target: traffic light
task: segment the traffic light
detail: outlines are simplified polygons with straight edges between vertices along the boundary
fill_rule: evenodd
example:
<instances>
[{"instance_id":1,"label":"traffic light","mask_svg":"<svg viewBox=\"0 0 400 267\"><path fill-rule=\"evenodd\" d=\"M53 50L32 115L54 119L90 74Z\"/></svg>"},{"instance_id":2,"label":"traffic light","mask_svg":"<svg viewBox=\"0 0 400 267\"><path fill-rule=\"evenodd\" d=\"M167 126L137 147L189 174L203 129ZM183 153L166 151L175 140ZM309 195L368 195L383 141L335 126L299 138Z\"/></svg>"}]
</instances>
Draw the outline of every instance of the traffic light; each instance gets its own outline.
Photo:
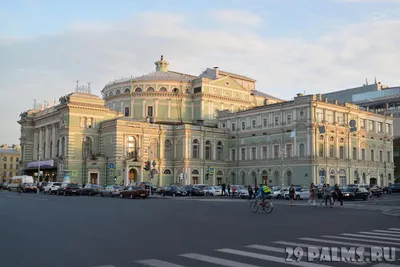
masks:
<instances>
[{"instance_id":1,"label":"traffic light","mask_svg":"<svg viewBox=\"0 0 400 267\"><path fill-rule=\"evenodd\" d=\"M144 170L149 171L151 167L150 166L150 161L149 160L145 162Z\"/></svg>"},{"instance_id":2,"label":"traffic light","mask_svg":"<svg viewBox=\"0 0 400 267\"><path fill-rule=\"evenodd\" d=\"M209 173L206 173L206 180L210 179L209 178Z\"/></svg>"}]
</instances>

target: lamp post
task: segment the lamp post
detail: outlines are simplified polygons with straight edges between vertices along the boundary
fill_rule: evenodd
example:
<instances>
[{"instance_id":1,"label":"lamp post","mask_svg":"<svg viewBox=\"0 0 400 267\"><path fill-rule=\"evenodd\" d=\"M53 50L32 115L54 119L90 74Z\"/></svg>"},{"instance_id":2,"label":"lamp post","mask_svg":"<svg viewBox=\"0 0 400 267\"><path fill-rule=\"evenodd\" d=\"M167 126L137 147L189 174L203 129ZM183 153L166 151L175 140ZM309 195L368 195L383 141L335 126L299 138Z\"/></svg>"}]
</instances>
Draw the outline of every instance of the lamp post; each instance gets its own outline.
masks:
<instances>
[{"instance_id":1,"label":"lamp post","mask_svg":"<svg viewBox=\"0 0 400 267\"><path fill-rule=\"evenodd\" d=\"M41 173L40 172L40 168L41 154L42 154L41 149L39 149L38 154L38 180L37 182L39 185ZM37 185L37 194L39 194L39 188Z\"/></svg>"},{"instance_id":2,"label":"lamp post","mask_svg":"<svg viewBox=\"0 0 400 267\"><path fill-rule=\"evenodd\" d=\"M284 162L286 155L285 150L283 147L280 152L281 158L281 165L282 181L282 188L284 185Z\"/></svg>"}]
</instances>

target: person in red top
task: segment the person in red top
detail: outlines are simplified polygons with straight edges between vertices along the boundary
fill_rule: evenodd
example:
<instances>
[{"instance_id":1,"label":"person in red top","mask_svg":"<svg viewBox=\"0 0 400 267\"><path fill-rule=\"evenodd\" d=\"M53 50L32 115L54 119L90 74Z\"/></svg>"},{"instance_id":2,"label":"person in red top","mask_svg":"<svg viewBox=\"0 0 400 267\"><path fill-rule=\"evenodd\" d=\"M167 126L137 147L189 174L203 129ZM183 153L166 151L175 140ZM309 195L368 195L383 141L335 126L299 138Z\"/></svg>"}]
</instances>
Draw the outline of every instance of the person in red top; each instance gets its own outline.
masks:
<instances>
[{"instance_id":1,"label":"person in red top","mask_svg":"<svg viewBox=\"0 0 400 267\"><path fill-rule=\"evenodd\" d=\"M238 189L234 186L233 188L232 186L232 198L234 198L237 190Z\"/></svg>"}]
</instances>

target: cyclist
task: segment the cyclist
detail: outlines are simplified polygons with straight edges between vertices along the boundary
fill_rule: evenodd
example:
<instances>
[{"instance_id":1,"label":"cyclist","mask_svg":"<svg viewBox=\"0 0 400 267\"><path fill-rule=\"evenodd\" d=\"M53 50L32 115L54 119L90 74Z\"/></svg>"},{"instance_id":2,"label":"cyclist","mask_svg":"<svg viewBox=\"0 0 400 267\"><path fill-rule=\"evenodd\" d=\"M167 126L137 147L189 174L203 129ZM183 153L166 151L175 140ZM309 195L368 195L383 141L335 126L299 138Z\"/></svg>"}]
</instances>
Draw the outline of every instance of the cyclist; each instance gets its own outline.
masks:
<instances>
[{"instance_id":1,"label":"cyclist","mask_svg":"<svg viewBox=\"0 0 400 267\"><path fill-rule=\"evenodd\" d=\"M259 189L257 193L257 196L261 199L263 199L271 193L271 190L267 185L261 184ZM263 201L259 204L261 205L265 202Z\"/></svg>"}]
</instances>

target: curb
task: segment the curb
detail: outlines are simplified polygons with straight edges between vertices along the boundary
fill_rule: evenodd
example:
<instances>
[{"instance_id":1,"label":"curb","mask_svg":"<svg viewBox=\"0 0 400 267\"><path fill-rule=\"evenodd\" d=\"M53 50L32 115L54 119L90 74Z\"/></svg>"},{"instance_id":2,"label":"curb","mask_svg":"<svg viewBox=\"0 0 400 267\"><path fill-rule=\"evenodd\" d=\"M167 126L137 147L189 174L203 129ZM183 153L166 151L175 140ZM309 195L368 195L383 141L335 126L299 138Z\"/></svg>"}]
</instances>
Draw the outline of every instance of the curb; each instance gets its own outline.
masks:
<instances>
[{"instance_id":1,"label":"curb","mask_svg":"<svg viewBox=\"0 0 400 267\"><path fill-rule=\"evenodd\" d=\"M400 219L400 210L390 210L382 212L383 214L384 215L392 217L396 217Z\"/></svg>"}]
</instances>

